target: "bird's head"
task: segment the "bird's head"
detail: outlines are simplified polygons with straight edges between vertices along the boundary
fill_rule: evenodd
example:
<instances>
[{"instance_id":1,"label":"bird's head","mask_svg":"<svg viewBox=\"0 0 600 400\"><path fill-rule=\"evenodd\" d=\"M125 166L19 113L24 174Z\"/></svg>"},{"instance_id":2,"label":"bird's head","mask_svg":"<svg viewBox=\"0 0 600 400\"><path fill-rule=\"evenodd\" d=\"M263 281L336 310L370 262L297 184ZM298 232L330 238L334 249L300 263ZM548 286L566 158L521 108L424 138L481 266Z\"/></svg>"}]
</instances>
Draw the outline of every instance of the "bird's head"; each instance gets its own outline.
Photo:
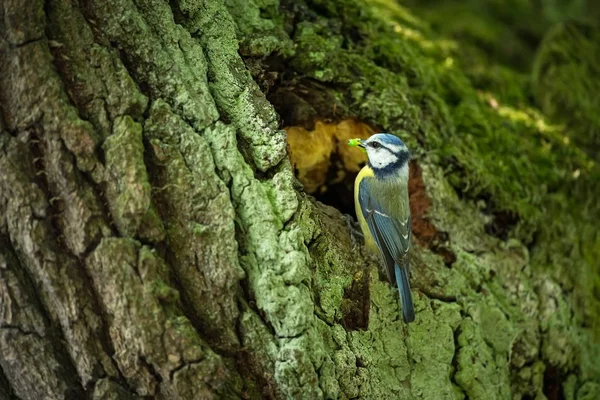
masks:
<instances>
[{"instance_id":1,"label":"bird's head","mask_svg":"<svg viewBox=\"0 0 600 400\"><path fill-rule=\"evenodd\" d=\"M365 149L367 153L369 161L369 165L373 170L375 174L380 176L399 173L403 173L408 174L408 163L410 159L410 153L407 147L401 139L391 134L379 133L372 136L365 140L358 140L357 145Z\"/></svg>"}]
</instances>

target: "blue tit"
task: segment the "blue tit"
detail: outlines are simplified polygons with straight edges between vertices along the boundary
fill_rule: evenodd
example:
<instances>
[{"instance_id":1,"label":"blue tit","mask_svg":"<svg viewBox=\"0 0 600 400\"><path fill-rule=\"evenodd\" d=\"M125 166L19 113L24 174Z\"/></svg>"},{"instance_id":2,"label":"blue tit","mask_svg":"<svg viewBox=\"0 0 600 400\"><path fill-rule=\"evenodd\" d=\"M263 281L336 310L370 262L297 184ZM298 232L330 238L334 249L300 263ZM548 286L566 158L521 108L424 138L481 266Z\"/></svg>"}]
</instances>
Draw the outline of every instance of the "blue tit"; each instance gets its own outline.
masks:
<instances>
[{"instance_id":1,"label":"blue tit","mask_svg":"<svg viewBox=\"0 0 600 400\"><path fill-rule=\"evenodd\" d=\"M366 140L351 140L350 144L358 145L366 150L368 157L368 163L358 174L355 181L355 202L356 212L365 240L365 245L370 251L379 252L385 264L388 279L391 283L396 282L400 294L402 314L405 322L413 322L415 317L409 281L409 254L411 235L411 222L408 189L408 177L410 153L403 141L394 135L380 133L372 136Z\"/></svg>"}]
</instances>

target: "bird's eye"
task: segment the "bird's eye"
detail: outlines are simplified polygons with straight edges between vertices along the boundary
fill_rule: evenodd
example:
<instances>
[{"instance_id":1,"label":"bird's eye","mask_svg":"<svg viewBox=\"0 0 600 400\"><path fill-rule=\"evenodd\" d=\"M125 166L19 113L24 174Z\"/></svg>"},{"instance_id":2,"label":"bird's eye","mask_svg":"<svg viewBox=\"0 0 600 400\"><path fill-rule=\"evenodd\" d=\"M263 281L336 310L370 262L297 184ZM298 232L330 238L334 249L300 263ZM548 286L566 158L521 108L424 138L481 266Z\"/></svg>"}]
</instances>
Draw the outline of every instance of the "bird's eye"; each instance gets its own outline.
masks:
<instances>
[{"instance_id":1,"label":"bird's eye","mask_svg":"<svg viewBox=\"0 0 600 400\"><path fill-rule=\"evenodd\" d=\"M371 146L376 149L381 147L381 144L378 142L373 142L372 141Z\"/></svg>"}]
</instances>

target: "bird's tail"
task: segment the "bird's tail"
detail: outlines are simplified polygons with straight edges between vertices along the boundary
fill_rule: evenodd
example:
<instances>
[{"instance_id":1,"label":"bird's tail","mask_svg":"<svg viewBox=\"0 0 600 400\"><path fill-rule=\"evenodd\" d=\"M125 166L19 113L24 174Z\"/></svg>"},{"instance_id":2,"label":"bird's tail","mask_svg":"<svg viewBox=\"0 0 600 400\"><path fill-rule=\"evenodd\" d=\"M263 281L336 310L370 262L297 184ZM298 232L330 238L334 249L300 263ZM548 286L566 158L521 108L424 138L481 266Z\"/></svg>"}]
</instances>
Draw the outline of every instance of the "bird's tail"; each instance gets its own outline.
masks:
<instances>
[{"instance_id":1,"label":"bird's tail","mask_svg":"<svg viewBox=\"0 0 600 400\"><path fill-rule=\"evenodd\" d=\"M399 291L401 302L401 307L404 321L407 323L414 321L415 317L414 310L410 288L408 273L408 268L404 267L400 267L398 264L394 264L396 280Z\"/></svg>"}]
</instances>

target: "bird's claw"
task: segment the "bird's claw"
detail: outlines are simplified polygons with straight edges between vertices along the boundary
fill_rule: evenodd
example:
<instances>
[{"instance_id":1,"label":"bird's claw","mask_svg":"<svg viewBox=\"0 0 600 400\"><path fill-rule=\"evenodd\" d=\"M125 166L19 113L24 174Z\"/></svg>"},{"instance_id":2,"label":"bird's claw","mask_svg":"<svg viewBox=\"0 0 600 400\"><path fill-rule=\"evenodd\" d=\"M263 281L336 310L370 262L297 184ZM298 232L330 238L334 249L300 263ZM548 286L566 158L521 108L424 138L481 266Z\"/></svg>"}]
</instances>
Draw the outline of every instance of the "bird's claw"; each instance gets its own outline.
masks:
<instances>
[{"instance_id":1,"label":"bird's claw","mask_svg":"<svg viewBox=\"0 0 600 400\"><path fill-rule=\"evenodd\" d=\"M343 217L350 232L350 236L353 247L355 249L364 243L364 236L360 230L360 227L358 227L358 224L350 214L343 214Z\"/></svg>"}]
</instances>

